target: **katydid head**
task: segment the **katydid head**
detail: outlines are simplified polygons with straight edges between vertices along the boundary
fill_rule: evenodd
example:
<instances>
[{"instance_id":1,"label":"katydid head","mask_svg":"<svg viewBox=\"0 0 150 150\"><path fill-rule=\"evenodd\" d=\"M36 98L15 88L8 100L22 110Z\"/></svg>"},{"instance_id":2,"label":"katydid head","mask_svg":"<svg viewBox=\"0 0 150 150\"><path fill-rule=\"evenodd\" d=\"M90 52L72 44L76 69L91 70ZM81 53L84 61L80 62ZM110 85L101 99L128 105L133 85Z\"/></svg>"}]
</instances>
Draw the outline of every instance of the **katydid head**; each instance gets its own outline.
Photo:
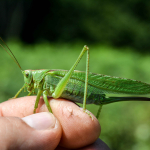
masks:
<instances>
[{"instance_id":1,"label":"katydid head","mask_svg":"<svg viewBox=\"0 0 150 150\"><path fill-rule=\"evenodd\" d=\"M33 81L33 77L32 72L31 70L26 70L22 71L22 72L24 76L24 81L25 85L27 88L28 92L30 92L34 89L34 85L32 81Z\"/></svg>"},{"instance_id":2,"label":"katydid head","mask_svg":"<svg viewBox=\"0 0 150 150\"><path fill-rule=\"evenodd\" d=\"M32 72L31 70L26 70L22 71L22 72L24 76L24 80L25 84L30 85L32 81L33 77Z\"/></svg>"}]
</instances>

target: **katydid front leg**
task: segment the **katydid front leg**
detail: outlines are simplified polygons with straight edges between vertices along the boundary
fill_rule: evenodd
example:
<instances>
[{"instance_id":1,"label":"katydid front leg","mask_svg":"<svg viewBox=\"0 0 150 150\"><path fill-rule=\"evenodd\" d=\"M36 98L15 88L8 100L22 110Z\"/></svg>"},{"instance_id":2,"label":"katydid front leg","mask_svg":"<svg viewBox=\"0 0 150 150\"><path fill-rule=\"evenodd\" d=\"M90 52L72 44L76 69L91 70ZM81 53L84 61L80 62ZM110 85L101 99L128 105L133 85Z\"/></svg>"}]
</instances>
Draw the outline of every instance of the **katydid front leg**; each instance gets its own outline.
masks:
<instances>
[{"instance_id":1,"label":"katydid front leg","mask_svg":"<svg viewBox=\"0 0 150 150\"><path fill-rule=\"evenodd\" d=\"M47 107L49 112L53 112L52 111L50 107L50 104L49 104L47 96L48 96L48 94L47 90L44 91L39 89L38 92L36 99L36 100L33 113L36 113L36 109L38 108L38 104L40 99L41 94L43 93L43 98L45 103Z\"/></svg>"},{"instance_id":2,"label":"katydid front leg","mask_svg":"<svg viewBox=\"0 0 150 150\"><path fill-rule=\"evenodd\" d=\"M89 64L89 48L86 46L84 46L79 56L76 61L72 67L68 72L60 81L56 87L55 90L52 95L53 98L59 98L64 90L67 84L67 83L69 80L71 76L71 75L75 69L77 65L86 51L87 51L86 67L86 71L85 82L84 94L83 105L83 110L90 115L86 110L86 102L87 90L88 80Z\"/></svg>"},{"instance_id":3,"label":"katydid front leg","mask_svg":"<svg viewBox=\"0 0 150 150\"><path fill-rule=\"evenodd\" d=\"M25 85L23 85L23 86L16 94L13 98L17 98L21 92L25 87Z\"/></svg>"}]
</instances>

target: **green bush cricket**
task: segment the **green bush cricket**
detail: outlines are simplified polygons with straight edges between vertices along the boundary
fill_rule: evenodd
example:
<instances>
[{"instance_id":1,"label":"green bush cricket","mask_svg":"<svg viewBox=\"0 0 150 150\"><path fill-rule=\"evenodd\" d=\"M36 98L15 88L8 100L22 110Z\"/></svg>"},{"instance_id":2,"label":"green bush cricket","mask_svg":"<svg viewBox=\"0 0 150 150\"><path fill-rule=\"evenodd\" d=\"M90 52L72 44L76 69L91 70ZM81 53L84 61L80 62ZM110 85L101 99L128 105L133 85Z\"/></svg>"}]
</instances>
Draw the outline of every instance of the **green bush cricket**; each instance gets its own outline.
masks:
<instances>
[{"instance_id":1,"label":"green bush cricket","mask_svg":"<svg viewBox=\"0 0 150 150\"><path fill-rule=\"evenodd\" d=\"M54 98L64 98L70 100L74 102L83 103L83 110L86 111L86 104L95 104L100 106L97 115L97 119L99 116L102 105L120 101L128 101L132 100L143 101L150 101L150 98L144 97L106 97L105 94L109 93L138 94L136 95L149 94L150 92L150 84L139 81L128 79L110 76L106 75L90 73L89 70L89 48L85 45L76 61L72 67L69 71L65 70L52 70L48 69L34 70L23 70L12 52L4 42L7 47L9 51L4 48L4 49L11 57L20 68L24 76L24 84L22 88L18 91L14 98L17 98L23 89L27 88L30 96L34 92L36 88L38 91L34 108L34 114L38 106L39 100L41 95L43 94L43 98L46 105L49 111L52 112L49 104L47 96L50 96ZM75 70L75 69L80 60L86 51L87 53L86 68L86 72Z\"/></svg>"}]
</instances>

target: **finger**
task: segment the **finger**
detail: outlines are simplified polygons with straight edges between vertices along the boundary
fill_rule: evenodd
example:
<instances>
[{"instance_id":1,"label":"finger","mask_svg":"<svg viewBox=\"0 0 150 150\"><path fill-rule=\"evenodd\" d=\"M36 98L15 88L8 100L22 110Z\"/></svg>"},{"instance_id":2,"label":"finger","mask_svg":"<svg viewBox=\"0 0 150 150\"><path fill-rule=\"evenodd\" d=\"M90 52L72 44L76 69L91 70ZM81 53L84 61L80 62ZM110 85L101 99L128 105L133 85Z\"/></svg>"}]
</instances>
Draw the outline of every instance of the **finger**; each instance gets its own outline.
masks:
<instances>
[{"instance_id":1,"label":"finger","mask_svg":"<svg viewBox=\"0 0 150 150\"><path fill-rule=\"evenodd\" d=\"M55 117L50 113L49 113L43 112L45 113L39 113L29 116L23 120L25 120L24 122L22 119L15 117L0 117L0 130L1 128L0 137L1 137L0 144L0 149L38 149L36 150L41 149L43 150L48 149L52 149L52 150L56 148L60 140L61 136L61 127L59 123ZM49 123L44 124L46 120ZM40 122L42 121L43 123Z\"/></svg>"},{"instance_id":2,"label":"finger","mask_svg":"<svg viewBox=\"0 0 150 150\"><path fill-rule=\"evenodd\" d=\"M0 104L0 116L14 116L22 118L23 117L33 114L34 104L35 104L36 96L25 96L27 97L22 97L14 99L11 99ZM41 98L40 102L39 100L39 104L41 107L44 103L43 99Z\"/></svg>"},{"instance_id":3,"label":"finger","mask_svg":"<svg viewBox=\"0 0 150 150\"><path fill-rule=\"evenodd\" d=\"M100 133L100 126L98 121L95 117L95 116L91 114L93 118L93 121L92 119L87 113L83 112L83 110L73 103L69 101L60 99L57 100L53 99L50 102L50 103L53 113L59 121L61 123L63 132L62 133L62 137L60 143L61 146L68 148L77 148L85 146L90 144L94 142L99 137Z\"/></svg>"},{"instance_id":4,"label":"finger","mask_svg":"<svg viewBox=\"0 0 150 150\"><path fill-rule=\"evenodd\" d=\"M60 145L66 148L79 148L90 144L96 141L97 138L99 137L101 129L98 121L95 116L91 114L93 118L93 121L92 119L87 113L83 112L83 110L74 103L70 101L62 99L49 99L50 101L50 105L53 113L59 121L62 126L62 131L63 129L62 135L61 142L60 140ZM48 111L46 106L42 100L43 104L41 102L39 105L39 109L36 111L39 112Z\"/></svg>"},{"instance_id":5,"label":"finger","mask_svg":"<svg viewBox=\"0 0 150 150\"><path fill-rule=\"evenodd\" d=\"M88 145L92 143L99 137L100 131L100 126L98 121L93 115L93 120L81 109L75 104L70 101L59 99L55 100L50 100L50 103L53 113L59 121L61 123L63 132L62 137L60 144L61 146L69 148L75 148L82 147ZM36 97L34 96L26 97L24 97L11 100L5 102L0 105L0 110L2 116L13 116L24 117L24 116L32 114L35 101ZM37 111L38 112L48 111L44 102L41 98Z\"/></svg>"}]
</instances>

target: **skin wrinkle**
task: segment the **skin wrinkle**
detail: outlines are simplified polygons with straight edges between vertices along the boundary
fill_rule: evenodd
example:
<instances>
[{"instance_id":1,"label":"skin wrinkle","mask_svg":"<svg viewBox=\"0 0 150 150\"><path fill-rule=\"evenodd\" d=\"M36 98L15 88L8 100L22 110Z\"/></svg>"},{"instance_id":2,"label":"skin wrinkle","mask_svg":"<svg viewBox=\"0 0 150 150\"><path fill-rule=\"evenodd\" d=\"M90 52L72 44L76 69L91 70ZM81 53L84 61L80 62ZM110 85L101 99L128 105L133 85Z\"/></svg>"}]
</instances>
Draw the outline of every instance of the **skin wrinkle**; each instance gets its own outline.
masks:
<instances>
[{"instance_id":1,"label":"skin wrinkle","mask_svg":"<svg viewBox=\"0 0 150 150\"><path fill-rule=\"evenodd\" d=\"M4 130L3 128L3 132L0 128L0 136L1 134L1 133L5 132L5 133L5 137L3 138L7 137L7 124L5 127L5 131ZM6 146L7 145L4 145L2 140L0 140L0 144L1 146L0 147L3 149L7 149Z\"/></svg>"},{"instance_id":2,"label":"skin wrinkle","mask_svg":"<svg viewBox=\"0 0 150 150\"><path fill-rule=\"evenodd\" d=\"M1 108L4 108L0 106L0 116L4 117L2 116L4 116L3 113L3 109Z\"/></svg>"},{"instance_id":3,"label":"skin wrinkle","mask_svg":"<svg viewBox=\"0 0 150 150\"><path fill-rule=\"evenodd\" d=\"M63 107L62 112L63 110L63 114L67 115L68 118L74 116L72 115L76 115L73 113L73 109L69 106L65 106L67 107Z\"/></svg>"},{"instance_id":4,"label":"skin wrinkle","mask_svg":"<svg viewBox=\"0 0 150 150\"><path fill-rule=\"evenodd\" d=\"M92 120L93 122L93 119L94 121L93 116L88 110L84 111L83 108L79 107L79 110L77 111L73 111L72 107L70 106L61 107L61 104L59 104L59 107L64 109L62 109L62 114L67 116L68 118L72 116L73 117L74 116L75 117L82 118L80 116L80 112L78 111L81 111L88 115L90 114L90 116L89 116ZM95 116L94 115L94 117L95 117Z\"/></svg>"},{"instance_id":5,"label":"skin wrinkle","mask_svg":"<svg viewBox=\"0 0 150 150\"><path fill-rule=\"evenodd\" d=\"M71 107L67 107L67 108L70 113L72 117L73 114L73 109Z\"/></svg>"},{"instance_id":6,"label":"skin wrinkle","mask_svg":"<svg viewBox=\"0 0 150 150\"><path fill-rule=\"evenodd\" d=\"M7 140L10 144L12 140L10 140L11 138L12 139L10 136L13 135L15 130L14 131L14 126L11 122L11 119L9 117L5 117L5 118L8 122L9 123L5 124L5 131L2 132L5 132L5 138L8 137L10 137L9 138L9 140L5 139L5 140ZM12 126L11 135L10 134L10 131L8 131L8 127L9 129L8 125L11 125ZM7 133L9 135L9 136L8 135L7 137Z\"/></svg>"},{"instance_id":7,"label":"skin wrinkle","mask_svg":"<svg viewBox=\"0 0 150 150\"><path fill-rule=\"evenodd\" d=\"M6 131L7 132L5 132L7 136L8 130L7 128L9 123L11 124L11 122L9 118L8 117L4 117L7 118L5 119L9 121L8 125L7 123L5 127ZM14 131L14 130L12 126L12 131Z\"/></svg>"},{"instance_id":8,"label":"skin wrinkle","mask_svg":"<svg viewBox=\"0 0 150 150\"><path fill-rule=\"evenodd\" d=\"M18 142L20 146L19 145L20 148L18 149L22 149L22 146L24 149L24 142L26 145L26 138L23 138L25 139L19 142L19 138L17 138L17 142Z\"/></svg>"},{"instance_id":9,"label":"skin wrinkle","mask_svg":"<svg viewBox=\"0 0 150 150\"><path fill-rule=\"evenodd\" d=\"M15 125L18 129L19 125L18 126L16 120L15 123L11 124L11 119L8 117L5 118L8 119L12 127L12 131L11 135L16 134L15 131L15 127L14 127ZM18 141L16 142L17 144L20 139L15 139Z\"/></svg>"},{"instance_id":10,"label":"skin wrinkle","mask_svg":"<svg viewBox=\"0 0 150 150\"><path fill-rule=\"evenodd\" d=\"M76 117L80 118L80 111L79 113L80 109L77 111L73 111L72 107L70 106L65 106L67 107L63 107L62 111L63 113L62 114L69 118L70 117L72 117L74 119Z\"/></svg>"},{"instance_id":11,"label":"skin wrinkle","mask_svg":"<svg viewBox=\"0 0 150 150\"><path fill-rule=\"evenodd\" d=\"M26 143L28 146L29 148L32 144L33 146L33 141L31 140L26 139L28 138L24 138L24 140L22 140L21 144L18 145L20 145L20 149L24 149L26 147ZM19 143L20 143L20 142L19 141ZM29 144L27 144L27 143L28 143Z\"/></svg>"},{"instance_id":12,"label":"skin wrinkle","mask_svg":"<svg viewBox=\"0 0 150 150\"><path fill-rule=\"evenodd\" d=\"M53 142L57 141L57 140L59 136L59 143L61 139L61 138L58 133L57 135L55 135L54 139L53 137ZM58 125L57 121L58 122L56 119L55 127L53 128L57 128ZM60 123L60 125L62 129L62 125ZM62 130L61 131L62 133Z\"/></svg>"}]
</instances>

